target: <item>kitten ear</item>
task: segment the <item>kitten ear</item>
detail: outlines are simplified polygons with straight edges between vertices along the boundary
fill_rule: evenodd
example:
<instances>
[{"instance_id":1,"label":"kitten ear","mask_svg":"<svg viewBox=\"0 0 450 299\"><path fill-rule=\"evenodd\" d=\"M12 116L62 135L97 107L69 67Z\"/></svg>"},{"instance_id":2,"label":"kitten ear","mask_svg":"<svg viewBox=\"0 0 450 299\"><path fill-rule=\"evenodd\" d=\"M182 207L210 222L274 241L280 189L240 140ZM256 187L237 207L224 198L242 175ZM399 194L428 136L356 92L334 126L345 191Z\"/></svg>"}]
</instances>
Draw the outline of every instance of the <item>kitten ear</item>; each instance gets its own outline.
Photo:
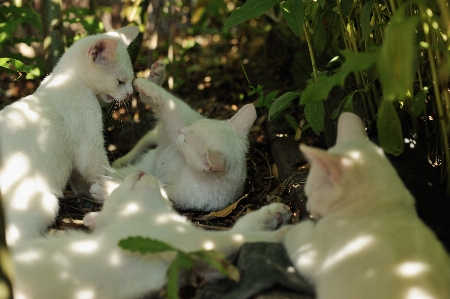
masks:
<instances>
[{"instance_id":1,"label":"kitten ear","mask_svg":"<svg viewBox=\"0 0 450 299\"><path fill-rule=\"evenodd\" d=\"M246 136L257 117L255 108L253 104L247 104L240 109L228 122L235 127L238 132Z\"/></svg>"},{"instance_id":2,"label":"kitten ear","mask_svg":"<svg viewBox=\"0 0 450 299\"><path fill-rule=\"evenodd\" d=\"M94 62L99 63L104 63L114 58L118 46L118 42L112 39L101 39L91 46L88 52L88 54L92 59Z\"/></svg>"},{"instance_id":3,"label":"kitten ear","mask_svg":"<svg viewBox=\"0 0 450 299\"><path fill-rule=\"evenodd\" d=\"M136 26L128 26L117 29L116 31L114 31L108 32L107 34L114 37L119 39L120 40L127 46L136 38L139 33L139 28Z\"/></svg>"},{"instance_id":4,"label":"kitten ear","mask_svg":"<svg viewBox=\"0 0 450 299\"><path fill-rule=\"evenodd\" d=\"M215 171L219 171L223 170L225 162L223 155L221 152L217 151L207 148L206 153L206 163L204 163L205 170L210 172Z\"/></svg>"},{"instance_id":5,"label":"kitten ear","mask_svg":"<svg viewBox=\"0 0 450 299\"><path fill-rule=\"evenodd\" d=\"M307 159L311 164L311 167L318 167L324 175L329 178L331 183L337 182L340 178L342 174L341 165L341 157L335 154L330 153L324 150L307 146L303 144L300 144L300 149Z\"/></svg>"},{"instance_id":6,"label":"kitten ear","mask_svg":"<svg viewBox=\"0 0 450 299\"><path fill-rule=\"evenodd\" d=\"M100 213L96 212L89 212L91 213L87 213L83 219L83 222L84 226L88 227L90 230L94 230L95 228L95 219L98 215Z\"/></svg>"},{"instance_id":7,"label":"kitten ear","mask_svg":"<svg viewBox=\"0 0 450 299\"><path fill-rule=\"evenodd\" d=\"M351 141L355 139L364 138L366 139L367 137L364 126L361 119L356 114L348 112L343 112L339 118L338 122L337 137L336 144L343 144Z\"/></svg>"}]
</instances>

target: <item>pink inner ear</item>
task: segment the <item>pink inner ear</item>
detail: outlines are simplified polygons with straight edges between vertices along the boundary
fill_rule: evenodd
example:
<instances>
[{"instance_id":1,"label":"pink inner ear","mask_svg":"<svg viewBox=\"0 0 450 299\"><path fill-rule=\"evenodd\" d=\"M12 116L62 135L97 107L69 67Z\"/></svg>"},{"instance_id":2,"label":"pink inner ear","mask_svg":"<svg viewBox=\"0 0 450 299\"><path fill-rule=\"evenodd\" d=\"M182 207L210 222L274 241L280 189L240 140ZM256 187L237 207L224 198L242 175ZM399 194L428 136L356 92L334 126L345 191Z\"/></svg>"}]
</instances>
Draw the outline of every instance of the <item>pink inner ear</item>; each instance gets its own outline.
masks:
<instances>
[{"instance_id":1,"label":"pink inner ear","mask_svg":"<svg viewBox=\"0 0 450 299\"><path fill-rule=\"evenodd\" d=\"M219 171L223 170L225 162L224 159L223 155L221 152L210 149L207 149L206 156L205 170L210 171Z\"/></svg>"},{"instance_id":2,"label":"pink inner ear","mask_svg":"<svg viewBox=\"0 0 450 299\"><path fill-rule=\"evenodd\" d=\"M91 46L88 52L88 56L89 55L92 57L94 62L97 62L105 60L110 60L114 58L118 46L118 42L114 40L110 39L101 39Z\"/></svg>"}]
</instances>

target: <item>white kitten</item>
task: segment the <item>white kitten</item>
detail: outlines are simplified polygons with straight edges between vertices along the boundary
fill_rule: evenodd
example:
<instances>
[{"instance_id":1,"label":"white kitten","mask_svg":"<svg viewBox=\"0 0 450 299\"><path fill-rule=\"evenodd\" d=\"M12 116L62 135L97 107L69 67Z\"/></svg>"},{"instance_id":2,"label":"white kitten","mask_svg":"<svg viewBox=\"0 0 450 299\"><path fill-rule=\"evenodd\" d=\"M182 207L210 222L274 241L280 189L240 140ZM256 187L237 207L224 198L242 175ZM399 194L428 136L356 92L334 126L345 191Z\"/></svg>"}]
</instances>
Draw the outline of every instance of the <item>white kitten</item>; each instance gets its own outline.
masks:
<instances>
[{"instance_id":1,"label":"white kitten","mask_svg":"<svg viewBox=\"0 0 450 299\"><path fill-rule=\"evenodd\" d=\"M129 175L105 203L102 211L97 214L87 214L85 222L96 228L91 234L79 231L70 231L63 235L36 239L22 242L13 248L13 259L17 274L14 286L14 297L30 299L68 298L112 299L116 298L131 299L158 292L167 282L166 278L168 267L175 256L173 252L142 255L123 250L118 247L119 240L132 236L139 236L158 239L186 252L212 248L226 255L236 252L244 242L282 242L289 226L272 231L290 220L289 208L279 203L266 206L239 219L234 227L228 231L206 231L198 229L184 217L177 214L172 208L170 202L161 195L157 179L150 175L139 172Z\"/></svg>"},{"instance_id":2,"label":"white kitten","mask_svg":"<svg viewBox=\"0 0 450 299\"><path fill-rule=\"evenodd\" d=\"M58 196L63 196L62 192L70 176L75 174L72 186L77 194L82 192L100 176L105 174L105 167L109 166L104 146L102 116L101 109L96 95L108 102L127 98L132 92L133 70L126 47L138 34L138 27L126 27L113 32L86 37L78 41L63 55L51 74L44 79L36 92L4 108L0 113L0 154L1 158L0 177L0 187L4 201L7 223L7 238L9 246L22 239L39 236L54 220L58 210Z\"/></svg>"},{"instance_id":3,"label":"white kitten","mask_svg":"<svg viewBox=\"0 0 450 299\"><path fill-rule=\"evenodd\" d=\"M137 147L125 160L130 161L150 143L157 141L158 147L144 154L139 161L131 165L116 170L119 175L125 175L137 170L143 170L156 176L162 184L167 195L179 209L192 209L206 211L212 211L222 209L239 198L242 193L246 176L246 166L245 155L249 148L248 132L256 118L256 112L254 106L250 104L243 107L230 119L226 121L207 119L195 111L182 101L155 84L144 79L136 79L134 83L135 88L140 92L142 101L152 106L159 121L157 129L150 132L139 142ZM104 179L92 186L91 192L95 198L105 199L108 195L118 184ZM114 165L123 165L123 159Z\"/></svg>"},{"instance_id":4,"label":"white kitten","mask_svg":"<svg viewBox=\"0 0 450 299\"><path fill-rule=\"evenodd\" d=\"M301 145L301 149L312 165L305 187L305 192L308 197L307 208L317 221L304 221L293 227L286 236L285 246L297 270L315 284L317 299L368 299L372 298L395 299L431 298L438 299L450 298L450 261L444 249L430 229L425 226L415 213L414 200L379 147L367 140L363 124L355 114L343 113L339 120L337 141L335 146L326 151Z\"/></svg>"}]
</instances>

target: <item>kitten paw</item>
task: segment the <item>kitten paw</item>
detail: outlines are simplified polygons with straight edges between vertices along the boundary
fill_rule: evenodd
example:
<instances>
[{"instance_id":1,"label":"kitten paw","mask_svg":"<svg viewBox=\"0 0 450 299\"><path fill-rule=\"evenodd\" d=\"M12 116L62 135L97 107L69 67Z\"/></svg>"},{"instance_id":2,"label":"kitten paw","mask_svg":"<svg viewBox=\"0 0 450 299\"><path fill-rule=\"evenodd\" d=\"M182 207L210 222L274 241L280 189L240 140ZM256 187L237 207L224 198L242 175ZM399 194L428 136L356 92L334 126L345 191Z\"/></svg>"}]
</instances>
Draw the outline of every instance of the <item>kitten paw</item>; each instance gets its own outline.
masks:
<instances>
[{"instance_id":1,"label":"kitten paw","mask_svg":"<svg viewBox=\"0 0 450 299\"><path fill-rule=\"evenodd\" d=\"M103 178L98 179L95 183L91 185L90 192L93 198L100 202L101 203L105 201L111 194L120 184L120 180L113 180L106 178L101 177Z\"/></svg>"},{"instance_id":2,"label":"kitten paw","mask_svg":"<svg viewBox=\"0 0 450 299\"><path fill-rule=\"evenodd\" d=\"M158 86L151 82L145 79L141 78L136 78L138 79L135 79L133 84L136 90L140 93L140 97L143 102L150 105L158 107L163 106L160 102L160 97L156 88L160 88Z\"/></svg>"},{"instance_id":3,"label":"kitten paw","mask_svg":"<svg viewBox=\"0 0 450 299\"><path fill-rule=\"evenodd\" d=\"M166 66L164 62L165 61L159 60L152 64L151 68L151 72L147 79L151 82L156 83L154 84L160 85L163 83L165 76L165 70Z\"/></svg>"},{"instance_id":4,"label":"kitten paw","mask_svg":"<svg viewBox=\"0 0 450 299\"><path fill-rule=\"evenodd\" d=\"M275 203L265 206L258 210L248 214L243 217L237 221L233 228L234 231L268 231L275 230L286 224L290 222L291 216L291 212L288 206L280 203Z\"/></svg>"},{"instance_id":5,"label":"kitten paw","mask_svg":"<svg viewBox=\"0 0 450 299\"><path fill-rule=\"evenodd\" d=\"M274 230L280 228L281 226L290 222L292 214L288 206L280 203L274 203L269 205L265 206L260 209L262 216L262 225L265 230Z\"/></svg>"}]
</instances>

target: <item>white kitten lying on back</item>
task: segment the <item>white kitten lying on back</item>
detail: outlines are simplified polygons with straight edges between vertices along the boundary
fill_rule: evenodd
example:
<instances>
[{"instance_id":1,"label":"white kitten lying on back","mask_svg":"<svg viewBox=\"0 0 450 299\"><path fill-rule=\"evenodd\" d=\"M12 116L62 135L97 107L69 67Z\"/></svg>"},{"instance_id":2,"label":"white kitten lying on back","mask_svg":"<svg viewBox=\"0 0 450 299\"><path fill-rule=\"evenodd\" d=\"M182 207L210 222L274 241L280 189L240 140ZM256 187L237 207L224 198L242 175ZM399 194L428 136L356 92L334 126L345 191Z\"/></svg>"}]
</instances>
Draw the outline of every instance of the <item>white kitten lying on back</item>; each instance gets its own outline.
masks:
<instances>
[{"instance_id":1,"label":"white kitten lying on back","mask_svg":"<svg viewBox=\"0 0 450 299\"><path fill-rule=\"evenodd\" d=\"M139 236L158 239L186 252L212 248L226 255L236 252L244 242L281 242L284 238L288 226L272 231L290 220L290 212L287 206L277 203L266 206L257 211L247 214L237 221L234 227L228 231L206 231L195 228L193 224L173 210L170 202L161 195L157 179L150 175L139 172L129 175L105 203L102 212L87 215L84 222L96 229L90 234L79 231L70 231L63 235L41 238L22 242L13 248L13 260L17 273L14 288L14 298L39 299L56 298L60 299L87 298L93 299L138 298L158 292L166 283L167 270L175 256L173 252L141 255L118 248L119 241L130 236Z\"/></svg>"},{"instance_id":2,"label":"white kitten lying on back","mask_svg":"<svg viewBox=\"0 0 450 299\"><path fill-rule=\"evenodd\" d=\"M54 219L58 210L58 196L63 196L62 192L70 176L74 175L71 182L75 193L88 192L88 187L100 176L105 174L105 167L109 166L104 145L103 134L102 113L96 94L105 101L122 100L132 93L133 70L126 47L138 34L138 27L125 27L113 32L86 37L76 42L61 58L51 74L44 79L36 92L4 108L0 113L0 187L5 206L7 225L7 240L10 246L20 240L37 236L47 229Z\"/></svg>"},{"instance_id":3,"label":"white kitten lying on back","mask_svg":"<svg viewBox=\"0 0 450 299\"><path fill-rule=\"evenodd\" d=\"M137 170L142 170L153 174L160 180L167 195L174 203L176 208L209 211L222 209L239 198L242 193L246 176L246 166L245 155L249 147L248 132L256 118L256 112L254 106L250 104L243 107L229 120L223 121L207 119L191 108L184 102L157 85L144 79L135 79L134 84L135 88L140 92L142 101L152 106L159 122L157 128L158 134L153 130L141 140L131 156L135 156L142 151L145 145L156 141L158 147L142 155L141 159L134 164L121 168L116 169L119 175L126 175ZM117 186L114 182L103 180L90 189L93 196L100 199L105 199L112 190ZM112 165L125 164L122 159ZM128 155L127 162L135 158ZM160 67L164 67L163 62L159 60Z\"/></svg>"},{"instance_id":4,"label":"white kitten lying on back","mask_svg":"<svg viewBox=\"0 0 450 299\"><path fill-rule=\"evenodd\" d=\"M305 187L305 191L308 198L307 209L317 219L316 223L309 220L301 222L288 232L285 242L286 249L297 270L315 284L317 299L450 299L450 261L444 249L430 229L428 229L418 217L414 208L414 200L379 147L367 140L363 124L355 114L343 113L339 119L337 143L327 151L312 148L302 145L301 149L312 165Z\"/></svg>"}]
</instances>

